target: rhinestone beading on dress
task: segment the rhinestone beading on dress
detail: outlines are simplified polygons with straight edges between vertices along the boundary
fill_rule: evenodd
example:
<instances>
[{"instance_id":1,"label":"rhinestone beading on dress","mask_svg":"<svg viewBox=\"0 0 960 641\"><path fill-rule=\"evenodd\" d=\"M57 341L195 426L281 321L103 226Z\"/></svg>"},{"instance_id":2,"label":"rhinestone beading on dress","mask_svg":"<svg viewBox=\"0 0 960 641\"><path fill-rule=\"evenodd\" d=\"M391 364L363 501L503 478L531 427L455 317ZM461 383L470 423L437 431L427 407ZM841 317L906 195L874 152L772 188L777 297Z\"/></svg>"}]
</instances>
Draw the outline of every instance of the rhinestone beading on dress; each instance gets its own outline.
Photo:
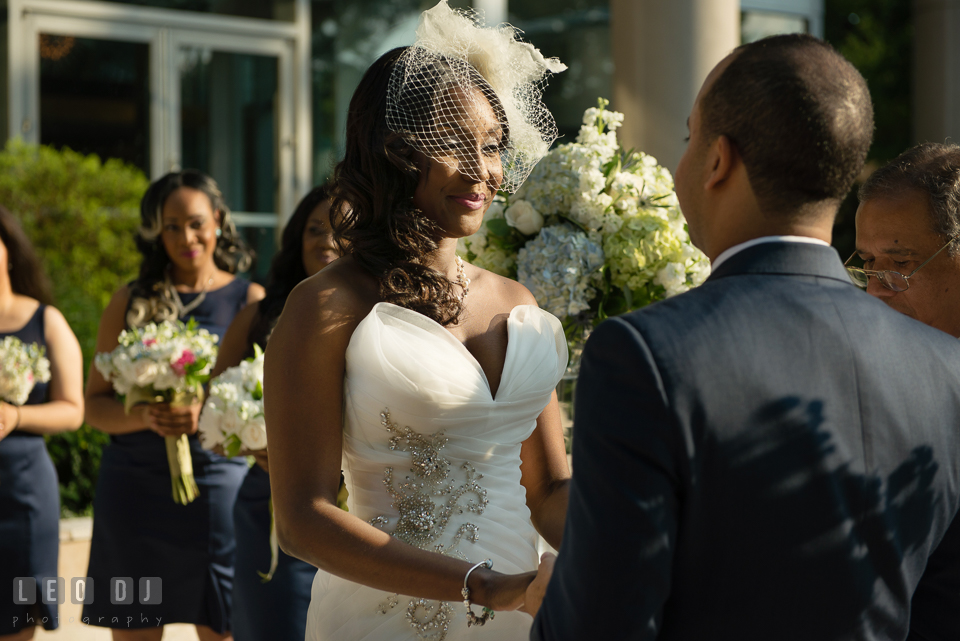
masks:
<instances>
[{"instance_id":1,"label":"rhinestone beading on dress","mask_svg":"<svg viewBox=\"0 0 960 641\"><path fill-rule=\"evenodd\" d=\"M381 414L381 425L392 434L389 447L393 451L409 452L412 460L411 475L398 482L393 467L385 468L383 482L400 516L391 534L400 540L417 547L468 560L458 548L463 539L475 544L479 539L479 526L466 522L458 528L449 546L437 542L444 533L452 516L469 511L481 515L488 503L486 490L477 482L484 477L467 461L458 468L464 472L464 482L458 485L451 477L451 462L440 452L448 441L442 431L431 435L419 434L407 426L401 426L391 420L389 410L385 409ZM446 602L412 599L407 607L406 618L421 640L441 641L445 638L452 614L452 607ZM392 595L379 605L378 614L384 614L398 604L398 595ZM377 527L386 528L391 520L383 514L368 521Z\"/></svg>"}]
</instances>

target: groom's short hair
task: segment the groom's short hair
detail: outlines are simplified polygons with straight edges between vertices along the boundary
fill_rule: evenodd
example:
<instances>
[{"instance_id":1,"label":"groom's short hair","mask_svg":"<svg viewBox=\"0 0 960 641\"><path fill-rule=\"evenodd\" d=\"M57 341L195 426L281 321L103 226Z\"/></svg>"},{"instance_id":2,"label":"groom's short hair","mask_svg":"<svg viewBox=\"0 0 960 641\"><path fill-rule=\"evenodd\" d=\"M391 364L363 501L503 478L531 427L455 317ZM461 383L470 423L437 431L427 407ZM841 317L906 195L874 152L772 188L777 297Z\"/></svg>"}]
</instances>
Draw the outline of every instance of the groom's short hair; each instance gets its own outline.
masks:
<instances>
[{"instance_id":1,"label":"groom's short hair","mask_svg":"<svg viewBox=\"0 0 960 641\"><path fill-rule=\"evenodd\" d=\"M701 100L701 121L708 141L722 134L732 141L739 152L762 211L768 215L799 216L806 205L832 200L840 201L847 193L861 170L871 143L873 131L873 108L865 80L847 60L827 43L808 35L794 34L772 37L737 47L731 59Z\"/></svg>"}]
</instances>

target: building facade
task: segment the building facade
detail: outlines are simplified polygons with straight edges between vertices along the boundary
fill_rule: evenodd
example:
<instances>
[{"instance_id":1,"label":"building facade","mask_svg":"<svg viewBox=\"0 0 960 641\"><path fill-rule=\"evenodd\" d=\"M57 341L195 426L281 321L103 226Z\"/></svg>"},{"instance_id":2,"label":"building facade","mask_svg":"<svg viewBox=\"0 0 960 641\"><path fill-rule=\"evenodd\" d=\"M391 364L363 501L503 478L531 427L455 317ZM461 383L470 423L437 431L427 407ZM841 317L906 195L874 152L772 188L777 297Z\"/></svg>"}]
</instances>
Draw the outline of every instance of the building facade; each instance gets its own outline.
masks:
<instances>
[{"instance_id":1,"label":"building facade","mask_svg":"<svg viewBox=\"0 0 960 641\"><path fill-rule=\"evenodd\" d=\"M124 160L141 168L152 179L184 166L206 171L219 182L239 225L262 258L254 275L262 278L279 229L304 193L328 176L342 149L346 111L354 88L368 65L390 48L411 43L420 11L435 3L431 0L0 0L4 42L0 49L0 117L8 137ZM642 149L672 168L680 156L687 112L707 71L738 43L776 33L804 30L822 36L824 0L450 0L451 6L481 10L488 23L510 22L547 55L561 58L570 68L550 81L545 98L557 120L563 142L575 138L583 111L603 96L627 116L622 135L624 146Z\"/></svg>"}]
</instances>

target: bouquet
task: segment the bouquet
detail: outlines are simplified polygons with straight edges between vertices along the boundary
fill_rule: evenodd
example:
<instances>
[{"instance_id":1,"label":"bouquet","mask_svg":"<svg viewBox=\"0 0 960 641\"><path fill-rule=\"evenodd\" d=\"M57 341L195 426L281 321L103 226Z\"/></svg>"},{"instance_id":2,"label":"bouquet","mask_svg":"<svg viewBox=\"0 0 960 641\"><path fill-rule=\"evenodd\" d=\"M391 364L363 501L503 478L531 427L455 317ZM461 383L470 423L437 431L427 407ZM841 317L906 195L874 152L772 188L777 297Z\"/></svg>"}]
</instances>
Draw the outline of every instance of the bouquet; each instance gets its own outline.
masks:
<instances>
[{"instance_id":1,"label":"bouquet","mask_svg":"<svg viewBox=\"0 0 960 641\"><path fill-rule=\"evenodd\" d=\"M212 381L209 387L209 397L202 410L199 421L199 434L201 445L209 450L220 445L228 457L234 457L244 449L252 451L267 449L267 439L263 408L263 352L259 345L254 344L255 357L244 360L237 366L229 368ZM263 583L271 580L278 566L279 548L271 500L268 504L271 518L270 544L271 550L271 564L267 573L257 571Z\"/></svg>"},{"instance_id":2,"label":"bouquet","mask_svg":"<svg viewBox=\"0 0 960 641\"><path fill-rule=\"evenodd\" d=\"M267 439L263 408L263 353L259 345L254 345L255 356L225 371L210 383L209 396L199 418L199 435L202 446L209 449L221 445L227 456L234 457L243 449L254 451L266 449Z\"/></svg>"},{"instance_id":3,"label":"bouquet","mask_svg":"<svg viewBox=\"0 0 960 641\"><path fill-rule=\"evenodd\" d=\"M500 195L487 211L479 232L460 241L459 252L476 265L522 282L535 296L541 307L562 319L575 368L582 345L592 327L609 316L620 314L685 291L703 282L709 274L709 260L690 242L670 173L649 156L639 151L624 151L617 141L616 130L622 123L624 115L606 109L608 101L599 98L598 107L586 110L576 142L557 146L535 167L526 183L514 196Z\"/></svg>"},{"instance_id":4,"label":"bouquet","mask_svg":"<svg viewBox=\"0 0 960 641\"><path fill-rule=\"evenodd\" d=\"M50 362L45 356L45 349L34 343L26 344L14 336L7 336L0 341L0 399L13 405L23 406L37 382L44 383L50 381Z\"/></svg>"},{"instance_id":5,"label":"bouquet","mask_svg":"<svg viewBox=\"0 0 960 641\"><path fill-rule=\"evenodd\" d=\"M152 323L143 328L120 332L118 348L109 353L100 353L95 356L95 365L106 380L111 381L117 393L123 397L125 410L129 412L137 403L165 403L184 406L204 397L203 384L207 381L216 357L218 337L199 327L192 319L188 324L177 321L165 321L159 325ZM195 482L187 435L176 437L165 437L174 501L184 505L191 503L200 493Z\"/></svg>"}]
</instances>

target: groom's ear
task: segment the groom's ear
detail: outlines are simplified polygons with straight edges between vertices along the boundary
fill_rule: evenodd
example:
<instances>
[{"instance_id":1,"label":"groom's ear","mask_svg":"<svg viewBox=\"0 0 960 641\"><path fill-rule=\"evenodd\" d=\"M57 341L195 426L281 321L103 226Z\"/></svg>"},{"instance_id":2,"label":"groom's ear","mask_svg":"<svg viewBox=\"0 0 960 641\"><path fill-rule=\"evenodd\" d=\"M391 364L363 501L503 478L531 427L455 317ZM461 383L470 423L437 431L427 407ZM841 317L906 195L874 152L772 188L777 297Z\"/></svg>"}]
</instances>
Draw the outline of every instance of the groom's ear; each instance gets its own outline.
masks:
<instances>
[{"instance_id":1,"label":"groom's ear","mask_svg":"<svg viewBox=\"0 0 960 641\"><path fill-rule=\"evenodd\" d=\"M706 181L703 187L708 190L721 186L731 175L739 158L736 146L726 135L721 135L709 146L706 166L707 168Z\"/></svg>"}]
</instances>

